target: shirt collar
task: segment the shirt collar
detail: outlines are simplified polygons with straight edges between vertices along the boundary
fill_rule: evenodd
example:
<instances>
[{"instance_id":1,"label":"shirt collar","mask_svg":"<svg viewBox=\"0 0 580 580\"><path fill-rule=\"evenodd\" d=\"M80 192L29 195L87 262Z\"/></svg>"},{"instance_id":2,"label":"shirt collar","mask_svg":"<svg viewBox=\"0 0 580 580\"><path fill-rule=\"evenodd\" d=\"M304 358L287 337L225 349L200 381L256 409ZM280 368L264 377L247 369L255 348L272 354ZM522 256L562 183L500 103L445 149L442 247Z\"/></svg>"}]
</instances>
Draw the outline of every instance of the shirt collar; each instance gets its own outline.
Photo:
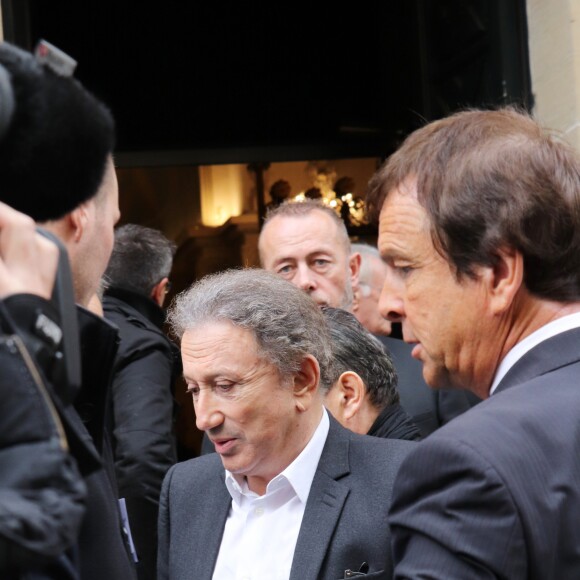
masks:
<instances>
[{"instance_id":1,"label":"shirt collar","mask_svg":"<svg viewBox=\"0 0 580 580\"><path fill-rule=\"evenodd\" d=\"M266 490L266 496L287 484L291 486L302 503L306 503L318 464L328 435L330 423L327 412L324 408L322 416L318 426L308 443L294 461L268 483ZM250 497L259 497L249 489L245 477L240 484L231 472L225 469L225 484L232 498L237 504L241 503L243 496Z\"/></svg>"},{"instance_id":2,"label":"shirt collar","mask_svg":"<svg viewBox=\"0 0 580 580\"><path fill-rule=\"evenodd\" d=\"M490 396L494 393L501 381L512 367L528 352L533 348L542 342L556 335L572 329L580 327L580 311L572 314L561 317L543 326L532 333L514 346L507 354L501 362L496 372L490 391Z\"/></svg>"}]
</instances>

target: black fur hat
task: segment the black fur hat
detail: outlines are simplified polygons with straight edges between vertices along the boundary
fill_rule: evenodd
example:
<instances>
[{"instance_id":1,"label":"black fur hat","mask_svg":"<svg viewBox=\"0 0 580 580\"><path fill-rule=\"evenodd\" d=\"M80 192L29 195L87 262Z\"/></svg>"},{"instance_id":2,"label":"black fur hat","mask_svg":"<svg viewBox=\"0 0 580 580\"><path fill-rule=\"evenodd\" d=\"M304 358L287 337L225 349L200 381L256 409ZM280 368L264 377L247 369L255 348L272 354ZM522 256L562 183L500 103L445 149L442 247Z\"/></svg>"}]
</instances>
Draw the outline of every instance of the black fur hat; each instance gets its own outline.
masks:
<instances>
[{"instance_id":1,"label":"black fur hat","mask_svg":"<svg viewBox=\"0 0 580 580\"><path fill-rule=\"evenodd\" d=\"M58 75L45 65L41 65L31 54L6 43L0 43L0 63L8 73L14 96L15 107L6 131L0 139L0 200L38 221L58 219L96 194L103 178L107 159L114 147L114 121L109 110L73 78Z\"/></svg>"}]
</instances>

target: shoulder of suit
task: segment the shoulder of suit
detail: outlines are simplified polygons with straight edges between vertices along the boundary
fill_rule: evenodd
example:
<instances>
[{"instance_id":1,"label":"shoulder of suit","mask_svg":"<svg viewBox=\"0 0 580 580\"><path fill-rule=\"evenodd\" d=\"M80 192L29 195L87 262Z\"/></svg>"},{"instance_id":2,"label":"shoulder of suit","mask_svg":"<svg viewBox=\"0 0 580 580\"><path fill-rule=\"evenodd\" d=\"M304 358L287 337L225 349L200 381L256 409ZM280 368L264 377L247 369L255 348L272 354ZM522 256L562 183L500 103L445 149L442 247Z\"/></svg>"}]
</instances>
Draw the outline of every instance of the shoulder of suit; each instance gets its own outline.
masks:
<instances>
[{"instance_id":1,"label":"shoulder of suit","mask_svg":"<svg viewBox=\"0 0 580 580\"><path fill-rule=\"evenodd\" d=\"M190 487L193 482L197 486L214 486L217 478L225 478L225 472L220 458L217 453L211 453L203 456L178 463L172 467L168 473L171 477L171 482L172 486L183 484Z\"/></svg>"},{"instance_id":2,"label":"shoulder of suit","mask_svg":"<svg viewBox=\"0 0 580 580\"><path fill-rule=\"evenodd\" d=\"M394 473L404 458L416 448L419 444L419 442L394 439L388 439L354 434L350 441L350 459L353 470L359 465L365 465L365 468L386 472L386 470Z\"/></svg>"}]
</instances>

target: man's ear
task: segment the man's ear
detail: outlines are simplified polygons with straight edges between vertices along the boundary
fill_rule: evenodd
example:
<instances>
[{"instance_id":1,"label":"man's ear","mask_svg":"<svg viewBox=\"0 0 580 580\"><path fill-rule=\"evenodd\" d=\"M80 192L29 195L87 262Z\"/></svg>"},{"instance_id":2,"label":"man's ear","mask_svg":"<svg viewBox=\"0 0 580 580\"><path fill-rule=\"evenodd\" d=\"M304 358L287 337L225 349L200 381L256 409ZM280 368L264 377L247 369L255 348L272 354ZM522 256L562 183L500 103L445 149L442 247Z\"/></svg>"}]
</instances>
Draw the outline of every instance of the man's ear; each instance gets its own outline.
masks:
<instances>
[{"instance_id":1,"label":"man's ear","mask_svg":"<svg viewBox=\"0 0 580 580\"><path fill-rule=\"evenodd\" d=\"M496 262L491 266L482 268L484 280L490 302L491 308L493 314L501 314L511 307L516 296L520 290L523 284L524 269L522 253L512 248L500 248L496 254Z\"/></svg>"},{"instance_id":2,"label":"man's ear","mask_svg":"<svg viewBox=\"0 0 580 580\"><path fill-rule=\"evenodd\" d=\"M318 362L312 355L308 354L302 359L300 370L295 375L293 381L293 390L297 408L301 411L305 411L309 409L313 401L318 395L318 391L320 376L320 370Z\"/></svg>"},{"instance_id":3,"label":"man's ear","mask_svg":"<svg viewBox=\"0 0 580 580\"><path fill-rule=\"evenodd\" d=\"M86 229L89 219L90 204L95 203L91 200L87 201L80 205L66 216L67 224L72 238L74 242L79 242L81 239Z\"/></svg>"},{"instance_id":4,"label":"man's ear","mask_svg":"<svg viewBox=\"0 0 580 580\"><path fill-rule=\"evenodd\" d=\"M151 292L150 297L162 308L166 295L166 290L169 279L165 276L159 283L154 286Z\"/></svg>"},{"instance_id":5,"label":"man's ear","mask_svg":"<svg viewBox=\"0 0 580 580\"><path fill-rule=\"evenodd\" d=\"M355 252L350 255L349 261L349 265L351 281L353 288L357 287L359 282L359 278L361 263L362 258L359 252Z\"/></svg>"},{"instance_id":6,"label":"man's ear","mask_svg":"<svg viewBox=\"0 0 580 580\"><path fill-rule=\"evenodd\" d=\"M344 371L333 388L338 389L340 393L340 405L343 417L346 421L353 419L359 411L363 403L366 391L365 386L360 376L353 371Z\"/></svg>"}]
</instances>

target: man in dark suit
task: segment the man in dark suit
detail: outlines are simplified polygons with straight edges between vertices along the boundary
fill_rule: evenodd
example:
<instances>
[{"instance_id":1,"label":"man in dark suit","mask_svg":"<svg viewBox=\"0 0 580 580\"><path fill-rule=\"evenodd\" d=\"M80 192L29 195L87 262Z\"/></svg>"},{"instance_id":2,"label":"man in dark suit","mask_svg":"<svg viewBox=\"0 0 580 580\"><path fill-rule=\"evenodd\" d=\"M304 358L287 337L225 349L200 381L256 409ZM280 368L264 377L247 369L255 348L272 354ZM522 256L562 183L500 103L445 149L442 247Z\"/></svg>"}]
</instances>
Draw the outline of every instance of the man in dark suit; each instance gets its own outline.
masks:
<instances>
[{"instance_id":1,"label":"man in dark suit","mask_svg":"<svg viewBox=\"0 0 580 580\"><path fill-rule=\"evenodd\" d=\"M431 436L405 459L396 481L390 519L393 538L396 578L468 579L472 578L533 579L580 578L580 390L577 383L580 369L580 163L576 152L541 129L530 117L509 109L498 111L469 111L435 122L412 134L371 180L368 200L374 216L379 216L379 249L389 271L379 305L383 314L402 323L404 339L413 345L413 356L423 363L423 375L432 388L447 385L467 386L485 401Z\"/></svg>"},{"instance_id":2,"label":"man in dark suit","mask_svg":"<svg viewBox=\"0 0 580 580\"><path fill-rule=\"evenodd\" d=\"M218 452L171 467L163 486L160 505L158 579L223 579L247 576L258 578L315 578L335 580L360 571L372 578L391 579L390 533L386 519L392 484L399 463L415 443L361 436L344 429L324 411L320 385L329 385L331 362L330 341L322 312L307 295L279 277L262 270L239 270L206 277L177 299L169 315L174 331L180 337L185 381L192 396L198 427L206 432Z\"/></svg>"}]
</instances>

